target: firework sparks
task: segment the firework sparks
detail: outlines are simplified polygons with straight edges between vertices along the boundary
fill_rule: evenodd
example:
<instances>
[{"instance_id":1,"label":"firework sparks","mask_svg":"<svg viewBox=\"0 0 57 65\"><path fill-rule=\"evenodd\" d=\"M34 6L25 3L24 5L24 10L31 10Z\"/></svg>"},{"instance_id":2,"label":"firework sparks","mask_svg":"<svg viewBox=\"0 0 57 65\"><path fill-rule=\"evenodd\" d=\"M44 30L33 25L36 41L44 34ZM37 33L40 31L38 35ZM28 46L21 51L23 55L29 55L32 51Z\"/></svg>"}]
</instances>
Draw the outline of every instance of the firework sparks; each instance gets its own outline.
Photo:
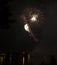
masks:
<instances>
[{"instance_id":1,"label":"firework sparks","mask_svg":"<svg viewBox=\"0 0 57 65\"><path fill-rule=\"evenodd\" d=\"M29 26L30 25L26 24L24 25L24 29L28 32L30 32Z\"/></svg>"},{"instance_id":2,"label":"firework sparks","mask_svg":"<svg viewBox=\"0 0 57 65\"><path fill-rule=\"evenodd\" d=\"M27 32L31 34L32 38L37 42L39 41L38 38L36 38L32 32L31 32L28 24L26 24L25 23L24 28Z\"/></svg>"},{"instance_id":3,"label":"firework sparks","mask_svg":"<svg viewBox=\"0 0 57 65\"><path fill-rule=\"evenodd\" d=\"M38 15L34 14L33 16L32 14L31 22L36 22L38 17Z\"/></svg>"},{"instance_id":4,"label":"firework sparks","mask_svg":"<svg viewBox=\"0 0 57 65\"><path fill-rule=\"evenodd\" d=\"M31 27L32 25L34 29L35 25L36 27L38 26L39 27L43 22L44 24L44 17L43 13L40 9L34 8L26 8L23 12L21 16L21 20L22 18L24 25L25 23L24 28L30 35L31 33L31 35L35 41L39 41L38 37L37 39L36 37L33 33ZM35 24L34 26L33 24L34 22ZM38 25L36 25L36 24L37 24Z\"/></svg>"}]
</instances>

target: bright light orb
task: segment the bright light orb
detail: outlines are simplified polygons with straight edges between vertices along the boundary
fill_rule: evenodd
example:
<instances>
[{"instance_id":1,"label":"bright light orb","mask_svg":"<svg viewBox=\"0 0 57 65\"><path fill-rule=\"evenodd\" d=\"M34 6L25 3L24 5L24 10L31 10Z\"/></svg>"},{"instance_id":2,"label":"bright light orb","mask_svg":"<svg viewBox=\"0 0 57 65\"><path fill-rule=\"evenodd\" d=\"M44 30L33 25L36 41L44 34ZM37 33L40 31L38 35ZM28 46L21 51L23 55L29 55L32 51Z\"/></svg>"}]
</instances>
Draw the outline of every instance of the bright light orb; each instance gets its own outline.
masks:
<instances>
[{"instance_id":1,"label":"bright light orb","mask_svg":"<svg viewBox=\"0 0 57 65\"><path fill-rule=\"evenodd\" d=\"M38 15L32 15L31 20L30 18L31 22L36 22L38 17Z\"/></svg>"},{"instance_id":2,"label":"bright light orb","mask_svg":"<svg viewBox=\"0 0 57 65\"><path fill-rule=\"evenodd\" d=\"M24 28L27 32L30 32L29 27L29 26L30 25L26 24L25 23Z\"/></svg>"}]
</instances>

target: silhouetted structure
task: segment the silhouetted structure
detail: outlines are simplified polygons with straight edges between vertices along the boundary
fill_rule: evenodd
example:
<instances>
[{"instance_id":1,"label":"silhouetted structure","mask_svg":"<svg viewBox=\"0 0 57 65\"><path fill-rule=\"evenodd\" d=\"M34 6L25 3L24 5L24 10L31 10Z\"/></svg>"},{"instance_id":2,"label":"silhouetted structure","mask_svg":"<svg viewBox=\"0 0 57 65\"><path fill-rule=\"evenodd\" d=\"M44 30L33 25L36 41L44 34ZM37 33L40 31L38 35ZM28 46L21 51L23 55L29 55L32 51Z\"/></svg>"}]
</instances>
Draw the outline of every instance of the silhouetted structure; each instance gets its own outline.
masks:
<instances>
[{"instance_id":1,"label":"silhouetted structure","mask_svg":"<svg viewBox=\"0 0 57 65\"><path fill-rule=\"evenodd\" d=\"M56 65L56 60L53 55L50 60L50 65Z\"/></svg>"}]
</instances>

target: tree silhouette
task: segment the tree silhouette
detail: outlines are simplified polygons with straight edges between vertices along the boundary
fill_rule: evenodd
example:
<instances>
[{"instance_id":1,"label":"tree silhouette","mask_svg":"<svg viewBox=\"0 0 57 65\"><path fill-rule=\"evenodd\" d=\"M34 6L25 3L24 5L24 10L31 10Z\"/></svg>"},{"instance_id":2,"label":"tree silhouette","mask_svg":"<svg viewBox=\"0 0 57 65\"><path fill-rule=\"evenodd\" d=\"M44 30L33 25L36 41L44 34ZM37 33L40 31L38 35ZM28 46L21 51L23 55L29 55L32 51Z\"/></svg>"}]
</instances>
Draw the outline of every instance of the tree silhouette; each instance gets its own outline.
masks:
<instances>
[{"instance_id":1,"label":"tree silhouette","mask_svg":"<svg viewBox=\"0 0 57 65\"><path fill-rule=\"evenodd\" d=\"M56 60L53 55L50 60L50 65L56 65Z\"/></svg>"}]
</instances>

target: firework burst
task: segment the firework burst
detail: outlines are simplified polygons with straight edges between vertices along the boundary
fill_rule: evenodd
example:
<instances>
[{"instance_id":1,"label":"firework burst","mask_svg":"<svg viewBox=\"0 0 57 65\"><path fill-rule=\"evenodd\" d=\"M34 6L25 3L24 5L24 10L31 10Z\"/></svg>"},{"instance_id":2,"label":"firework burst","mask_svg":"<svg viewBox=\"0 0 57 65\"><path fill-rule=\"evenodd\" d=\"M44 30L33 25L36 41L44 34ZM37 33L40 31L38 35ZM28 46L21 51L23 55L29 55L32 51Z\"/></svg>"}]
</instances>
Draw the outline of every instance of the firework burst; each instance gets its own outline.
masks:
<instances>
[{"instance_id":1,"label":"firework burst","mask_svg":"<svg viewBox=\"0 0 57 65\"><path fill-rule=\"evenodd\" d=\"M38 42L40 40L37 38L36 37L33 33L31 27L34 27L32 28L36 27L36 28L41 26L44 22L45 20L44 16L44 12L40 9L34 8L28 8L24 9L21 15L22 16L20 16L23 21L25 30L29 33L30 33L34 40Z\"/></svg>"}]
</instances>

